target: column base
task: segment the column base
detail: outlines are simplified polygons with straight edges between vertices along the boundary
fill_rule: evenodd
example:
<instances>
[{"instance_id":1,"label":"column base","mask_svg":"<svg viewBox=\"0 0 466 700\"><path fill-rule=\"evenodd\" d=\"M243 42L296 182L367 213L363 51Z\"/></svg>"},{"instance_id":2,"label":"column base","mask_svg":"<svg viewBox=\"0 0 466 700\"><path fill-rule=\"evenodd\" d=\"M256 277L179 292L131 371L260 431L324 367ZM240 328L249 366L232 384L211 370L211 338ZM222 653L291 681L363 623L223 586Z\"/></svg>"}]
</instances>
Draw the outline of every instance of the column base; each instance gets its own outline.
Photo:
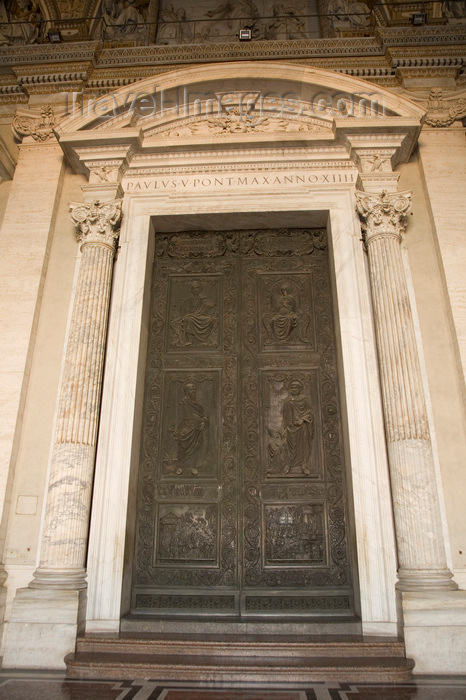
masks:
<instances>
[{"instance_id":1,"label":"column base","mask_svg":"<svg viewBox=\"0 0 466 700\"><path fill-rule=\"evenodd\" d=\"M44 590L24 588L18 590L14 599L11 617L5 627L5 637L3 663L4 668L65 669L64 657L75 650L77 634L83 632L87 596L86 591L70 590Z\"/></svg>"},{"instance_id":2,"label":"column base","mask_svg":"<svg viewBox=\"0 0 466 700\"><path fill-rule=\"evenodd\" d=\"M81 567L74 569L66 568L60 569L56 569L39 567L34 573L34 578L29 585L29 588L38 589L47 589L56 588L62 590L82 590L87 588L86 575L86 570Z\"/></svg>"},{"instance_id":3,"label":"column base","mask_svg":"<svg viewBox=\"0 0 466 700\"><path fill-rule=\"evenodd\" d=\"M398 596L403 618L403 631L407 657L414 659L415 663L414 674L466 674L466 590L456 591L427 591L409 592L399 591Z\"/></svg>"},{"instance_id":4,"label":"column base","mask_svg":"<svg viewBox=\"0 0 466 700\"><path fill-rule=\"evenodd\" d=\"M448 569L438 571L434 570L414 570L402 569L398 571L398 581L395 588L400 591L410 591L414 592L419 591L453 591L459 589L457 584L453 579L453 573Z\"/></svg>"}]
</instances>

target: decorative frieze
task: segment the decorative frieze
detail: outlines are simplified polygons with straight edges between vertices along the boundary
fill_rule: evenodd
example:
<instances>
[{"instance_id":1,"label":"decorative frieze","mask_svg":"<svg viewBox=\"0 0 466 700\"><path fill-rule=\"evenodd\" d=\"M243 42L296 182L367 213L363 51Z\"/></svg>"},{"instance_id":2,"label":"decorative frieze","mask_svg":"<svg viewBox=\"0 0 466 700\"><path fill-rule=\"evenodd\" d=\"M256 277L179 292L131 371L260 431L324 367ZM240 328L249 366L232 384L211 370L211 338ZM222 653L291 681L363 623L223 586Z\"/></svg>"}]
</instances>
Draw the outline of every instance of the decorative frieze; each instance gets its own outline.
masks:
<instances>
[{"instance_id":1,"label":"decorative frieze","mask_svg":"<svg viewBox=\"0 0 466 700\"><path fill-rule=\"evenodd\" d=\"M371 194L357 191L356 195L358 212L361 218L365 246L368 254L370 278L379 361L398 553L398 588L402 590L441 589L453 589L457 587L447 566L431 442L419 359L416 344L412 314L400 247L400 241L406 227L406 218L411 206L410 192Z\"/></svg>"},{"instance_id":2,"label":"decorative frieze","mask_svg":"<svg viewBox=\"0 0 466 700\"><path fill-rule=\"evenodd\" d=\"M71 205L71 217L76 227L77 238L81 248L81 256L58 401L56 426L51 461L41 552L41 562L29 587L77 589L85 588L85 562L99 412L113 262L121 213L121 200Z\"/></svg>"}]
</instances>

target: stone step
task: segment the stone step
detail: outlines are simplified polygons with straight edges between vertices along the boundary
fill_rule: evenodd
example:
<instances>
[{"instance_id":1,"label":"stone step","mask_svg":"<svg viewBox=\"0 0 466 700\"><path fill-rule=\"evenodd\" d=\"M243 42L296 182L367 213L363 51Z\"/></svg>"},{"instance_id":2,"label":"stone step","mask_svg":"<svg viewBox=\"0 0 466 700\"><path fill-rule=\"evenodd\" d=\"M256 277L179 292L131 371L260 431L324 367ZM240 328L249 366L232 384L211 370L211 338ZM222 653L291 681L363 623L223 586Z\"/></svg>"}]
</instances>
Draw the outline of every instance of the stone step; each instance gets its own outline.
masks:
<instances>
[{"instance_id":1,"label":"stone step","mask_svg":"<svg viewBox=\"0 0 466 700\"><path fill-rule=\"evenodd\" d=\"M202 635L202 639L192 635L189 639L184 635L175 635L158 635L157 638L126 635L121 635L117 638L94 636L79 637L76 650L80 653L118 653L141 654L183 654L207 656L231 656L250 657L259 656L282 657L285 649L287 657L311 658L316 657L392 657L405 658L404 644L396 639L381 638L365 640L359 637L335 638L324 638L320 637L301 639L281 637L242 637L238 635L221 636L217 635Z\"/></svg>"},{"instance_id":2,"label":"stone step","mask_svg":"<svg viewBox=\"0 0 466 700\"><path fill-rule=\"evenodd\" d=\"M130 638L126 635L119 638L87 637L78 640L76 653L66 656L67 677L124 680L137 678L161 681L194 681L232 683L305 683L319 681L364 682L409 680L414 663L405 657L403 645L396 640L305 640L286 640L218 639Z\"/></svg>"}]
</instances>

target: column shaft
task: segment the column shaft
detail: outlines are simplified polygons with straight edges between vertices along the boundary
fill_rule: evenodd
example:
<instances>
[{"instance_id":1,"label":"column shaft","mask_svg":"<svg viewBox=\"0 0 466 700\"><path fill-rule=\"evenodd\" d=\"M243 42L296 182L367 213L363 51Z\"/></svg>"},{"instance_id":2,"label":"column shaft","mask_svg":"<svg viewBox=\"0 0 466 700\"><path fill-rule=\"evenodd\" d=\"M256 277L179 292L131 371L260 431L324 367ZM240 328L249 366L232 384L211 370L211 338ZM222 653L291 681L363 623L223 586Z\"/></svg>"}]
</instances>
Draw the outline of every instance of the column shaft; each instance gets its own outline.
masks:
<instances>
[{"instance_id":1,"label":"column shaft","mask_svg":"<svg viewBox=\"0 0 466 700\"><path fill-rule=\"evenodd\" d=\"M41 551L41 562L29 587L40 588L53 586L77 589L85 587L85 567L94 466L109 306L116 235L112 231L112 224L104 221L100 215L98 227L80 223L78 229L83 233L82 252L66 348L64 368L59 392L57 418L51 461Z\"/></svg>"},{"instance_id":2,"label":"column shaft","mask_svg":"<svg viewBox=\"0 0 466 700\"><path fill-rule=\"evenodd\" d=\"M364 223L379 361L398 553L399 566L397 587L404 590L456 588L446 562L438 493L419 357L417 351L411 307L401 253L400 243L406 214L410 205L409 197L400 194L376 196L358 192L358 209Z\"/></svg>"}]
</instances>

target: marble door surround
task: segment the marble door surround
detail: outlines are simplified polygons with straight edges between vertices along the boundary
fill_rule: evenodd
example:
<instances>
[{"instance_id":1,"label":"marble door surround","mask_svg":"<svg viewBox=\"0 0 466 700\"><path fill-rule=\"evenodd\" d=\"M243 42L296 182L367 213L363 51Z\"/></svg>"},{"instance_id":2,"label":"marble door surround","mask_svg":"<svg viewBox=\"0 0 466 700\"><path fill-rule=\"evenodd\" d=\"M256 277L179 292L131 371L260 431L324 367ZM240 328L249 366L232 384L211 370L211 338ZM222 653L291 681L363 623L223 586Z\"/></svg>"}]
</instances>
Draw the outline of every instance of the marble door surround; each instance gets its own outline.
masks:
<instances>
[{"instance_id":1,"label":"marble door surround","mask_svg":"<svg viewBox=\"0 0 466 700\"><path fill-rule=\"evenodd\" d=\"M447 564L422 379L400 246L411 194L397 192L397 164L408 159L420 133L422 113L415 105L377 86L384 111L350 118L333 114L283 115L271 126L269 117L242 122L237 95L250 91L299 94L307 106L320 89L325 95L367 93L368 83L327 71L266 62L205 66L176 71L157 79L169 96L182 85L204 94L217 88L231 97L233 108L215 120L209 115L179 117L174 111L145 120L132 114L124 87L113 95L127 106L102 123L92 114L72 115L57 128L58 140L75 171L88 175L81 206L73 206L71 215L81 233L81 256L66 352L76 356L68 371L87 380L96 407L102 390L97 457L94 465L95 441L83 437L97 434L98 409L76 429L62 425L65 412L81 418L79 399L70 401L65 372L57 405L57 431L68 436L52 454L40 565L29 587L17 591L5 641L4 666L62 667L64 654L73 650L77 632L116 633L129 606L133 533L151 274L158 232L191 230L325 226L328 230L346 420L346 442L352 495L362 632L395 636L403 618L397 610L397 594L404 612L408 652L422 667L427 653L426 630L447 642L453 609L464 621L461 646L466 647L466 601L452 580ZM49 516L65 498L76 498L81 512L80 527L69 517L54 548ZM63 448L82 471L72 476L86 485L86 496L62 479L54 480ZM84 308L94 322L86 356L80 351L77 330ZM407 353L394 359L390 351L408 338ZM428 628L415 617L420 609L435 622ZM110 300L111 269L118 235L119 239ZM102 373L107 315L109 319L103 385ZM150 93L154 81L144 80L137 87ZM91 518L89 493L94 470L94 487ZM84 547L88 540L86 589ZM364 225L363 242L357 209ZM99 301L89 310L91 296Z\"/></svg>"}]
</instances>

